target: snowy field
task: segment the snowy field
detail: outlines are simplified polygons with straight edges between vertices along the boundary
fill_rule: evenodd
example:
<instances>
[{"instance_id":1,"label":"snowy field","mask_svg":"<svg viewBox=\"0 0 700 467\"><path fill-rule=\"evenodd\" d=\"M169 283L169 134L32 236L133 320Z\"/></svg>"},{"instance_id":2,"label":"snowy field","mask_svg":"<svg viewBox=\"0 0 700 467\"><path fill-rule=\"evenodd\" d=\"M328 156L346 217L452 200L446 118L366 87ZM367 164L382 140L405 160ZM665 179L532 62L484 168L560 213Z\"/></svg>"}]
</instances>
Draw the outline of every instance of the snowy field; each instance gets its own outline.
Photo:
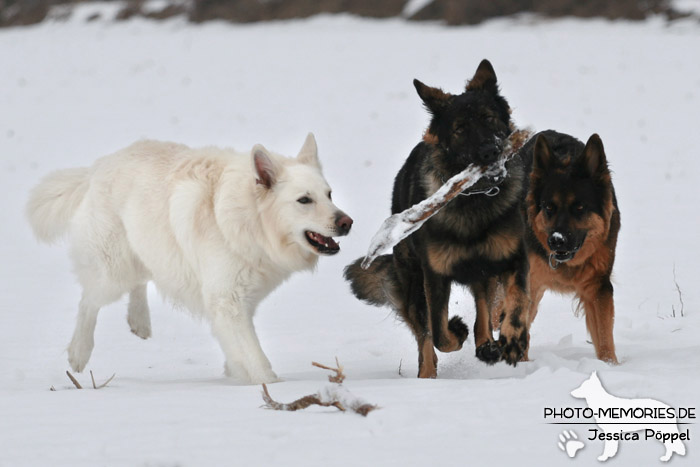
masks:
<instances>
[{"instance_id":1,"label":"snowy field","mask_svg":"<svg viewBox=\"0 0 700 467\"><path fill-rule=\"evenodd\" d=\"M557 448L558 434L566 427L586 439L591 425L553 425L544 419L544 407L585 407L568 394L596 369L610 393L625 397L651 397L676 407L700 407L700 295L700 205L698 131L700 118L700 26L697 22L645 22L499 20L476 27L445 28L438 25L323 17L309 20L245 26L213 23L195 26L179 21L109 23L73 21L0 31L0 259L0 467L37 466L402 465L593 465L604 443L585 439L585 448L572 460ZM617 315L615 335L620 366L611 367L595 359L582 318L574 317L571 299L546 296L532 330L531 363L487 367L475 358L472 336L460 352L440 355L438 380L417 380L417 353L412 335L386 310L361 305L351 294L341 275L343 266L365 253L370 239L389 211L392 179L428 122L411 79L459 92L482 58L491 59L517 125L568 132L585 140L593 131L601 134L613 171L622 217L614 284ZM337 256L321 259L316 273L295 275L263 302L256 317L257 332L277 374L285 380L269 387L274 398L286 402L324 387L327 372L310 366L312 360L331 365L336 355L346 368L348 390L382 407L366 417L319 408L293 413L263 410L260 387L240 385L223 377L223 355L205 324L162 301L155 289L149 290L154 336L145 342L128 332L125 301L103 308L98 319L95 350L88 367L100 382L117 373L107 389L77 391L64 374L79 294L64 247L37 244L22 213L28 190L52 169L85 165L142 137L174 140L195 146L212 144L247 149L257 142L285 154L296 154L308 131L314 131L336 204L354 217L355 227ZM660 442L623 442L611 466L656 465L664 450ZM698 425L684 425L691 433L687 456L672 458L674 465L698 465ZM472 299L456 289L450 311L474 323ZM77 376L88 386L88 373Z\"/></svg>"}]
</instances>

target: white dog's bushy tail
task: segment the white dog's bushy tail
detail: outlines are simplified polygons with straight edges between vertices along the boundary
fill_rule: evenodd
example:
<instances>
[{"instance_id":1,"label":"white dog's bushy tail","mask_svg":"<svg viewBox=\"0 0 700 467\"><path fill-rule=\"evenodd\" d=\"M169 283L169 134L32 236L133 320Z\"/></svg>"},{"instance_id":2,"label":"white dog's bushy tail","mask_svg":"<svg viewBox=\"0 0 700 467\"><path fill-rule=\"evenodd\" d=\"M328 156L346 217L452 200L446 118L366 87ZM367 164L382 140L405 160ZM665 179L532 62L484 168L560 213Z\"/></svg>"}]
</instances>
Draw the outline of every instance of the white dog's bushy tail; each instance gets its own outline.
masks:
<instances>
[{"instance_id":1,"label":"white dog's bushy tail","mask_svg":"<svg viewBox=\"0 0 700 467\"><path fill-rule=\"evenodd\" d=\"M84 197L89 185L89 168L75 168L53 172L46 177L31 191L26 210L29 221L35 234L40 241L49 242L56 240L65 233L68 228L70 221Z\"/></svg>"}]
</instances>

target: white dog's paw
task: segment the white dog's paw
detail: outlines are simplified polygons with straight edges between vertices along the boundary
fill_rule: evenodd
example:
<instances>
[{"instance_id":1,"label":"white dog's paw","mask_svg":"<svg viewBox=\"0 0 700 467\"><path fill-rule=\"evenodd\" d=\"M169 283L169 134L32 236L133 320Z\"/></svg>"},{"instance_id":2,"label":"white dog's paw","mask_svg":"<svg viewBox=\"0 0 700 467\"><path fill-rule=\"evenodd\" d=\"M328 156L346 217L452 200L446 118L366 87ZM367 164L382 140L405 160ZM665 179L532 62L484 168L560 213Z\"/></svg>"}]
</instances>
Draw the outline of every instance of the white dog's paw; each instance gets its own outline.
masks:
<instances>
[{"instance_id":1,"label":"white dog's paw","mask_svg":"<svg viewBox=\"0 0 700 467\"><path fill-rule=\"evenodd\" d=\"M264 384L262 383L269 384L274 383L282 381L272 370L267 370L269 371L261 372L251 375L250 380L252 384Z\"/></svg>"},{"instance_id":2,"label":"white dog's paw","mask_svg":"<svg viewBox=\"0 0 700 467\"><path fill-rule=\"evenodd\" d=\"M225 376L233 378L251 384L260 384L264 383L268 384L282 381L269 367L256 368L252 370L247 370L244 365L236 362L225 362Z\"/></svg>"},{"instance_id":3,"label":"white dog's paw","mask_svg":"<svg viewBox=\"0 0 700 467\"><path fill-rule=\"evenodd\" d=\"M82 372L85 368L90 358L94 343L95 342L77 341L73 340L70 344L67 350L68 352L68 360L71 367L75 372Z\"/></svg>"},{"instance_id":4,"label":"white dog's paw","mask_svg":"<svg viewBox=\"0 0 700 467\"><path fill-rule=\"evenodd\" d=\"M143 339L147 339L151 337L152 333L151 329L151 325L149 321L144 322L143 320L134 318L132 316L128 316L128 323L130 327L132 333L139 337Z\"/></svg>"},{"instance_id":5,"label":"white dog's paw","mask_svg":"<svg viewBox=\"0 0 700 467\"><path fill-rule=\"evenodd\" d=\"M224 373L226 377L229 377L234 379L246 381L249 380L248 374L244 367L240 364L236 363L232 363L227 361L224 365Z\"/></svg>"},{"instance_id":6,"label":"white dog's paw","mask_svg":"<svg viewBox=\"0 0 700 467\"><path fill-rule=\"evenodd\" d=\"M583 442L579 440L576 434L573 430L564 430L559 436L559 440L558 445L559 449L565 452L570 458L574 458L579 450L585 446Z\"/></svg>"}]
</instances>

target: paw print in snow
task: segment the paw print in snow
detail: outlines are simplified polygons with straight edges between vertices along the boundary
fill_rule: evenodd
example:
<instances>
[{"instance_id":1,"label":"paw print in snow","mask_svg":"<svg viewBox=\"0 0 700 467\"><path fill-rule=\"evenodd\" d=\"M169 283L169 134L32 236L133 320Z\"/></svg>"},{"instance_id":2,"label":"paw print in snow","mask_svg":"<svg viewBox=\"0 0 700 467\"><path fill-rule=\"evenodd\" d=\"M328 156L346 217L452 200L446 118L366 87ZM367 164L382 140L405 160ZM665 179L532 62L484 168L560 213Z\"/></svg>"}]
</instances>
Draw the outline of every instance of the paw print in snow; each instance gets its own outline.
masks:
<instances>
[{"instance_id":1,"label":"paw print in snow","mask_svg":"<svg viewBox=\"0 0 700 467\"><path fill-rule=\"evenodd\" d=\"M567 453L570 458L574 458L579 450L584 447L584 443L578 440L576 433L572 430L564 430L559 436L560 441L557 446L563 451Z\"/></svg>"}]
</instances>

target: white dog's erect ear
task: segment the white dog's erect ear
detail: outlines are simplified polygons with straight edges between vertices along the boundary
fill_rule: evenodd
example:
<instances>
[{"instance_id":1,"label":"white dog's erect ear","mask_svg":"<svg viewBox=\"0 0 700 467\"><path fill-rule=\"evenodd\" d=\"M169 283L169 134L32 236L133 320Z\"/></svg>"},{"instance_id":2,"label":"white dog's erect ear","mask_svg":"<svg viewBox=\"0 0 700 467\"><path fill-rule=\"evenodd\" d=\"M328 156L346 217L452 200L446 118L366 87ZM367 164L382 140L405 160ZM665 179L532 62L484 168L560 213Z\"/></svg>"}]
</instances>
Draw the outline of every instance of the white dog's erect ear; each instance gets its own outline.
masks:
<instances>
[{"instance_id":1,"label":"white dog's erect ear","mask_svg":"<svg viewBox=\"0 0 700 467\"><path fill-rule=\"evenodd\" d=\"M275 184L279 169L276 163L272 159L268 151L262 145L258 144L253 147L252 152L254 164L257 176L256 184L260 184L269 189Z\"/></svg>"},{"instance_id":2,"label":"white dog's erect ear","mask_svg":"<svg viewBox=\"0 0 700 467\"><path fill-rule=\"evenodd\" d=\"M302 163L315 166L319 168L321 167L320 162L318 158L318 151L316 141L313 133L309 133L306 138L304 143L297 157L298 161Z\"/></svg>"}]
</instances>

